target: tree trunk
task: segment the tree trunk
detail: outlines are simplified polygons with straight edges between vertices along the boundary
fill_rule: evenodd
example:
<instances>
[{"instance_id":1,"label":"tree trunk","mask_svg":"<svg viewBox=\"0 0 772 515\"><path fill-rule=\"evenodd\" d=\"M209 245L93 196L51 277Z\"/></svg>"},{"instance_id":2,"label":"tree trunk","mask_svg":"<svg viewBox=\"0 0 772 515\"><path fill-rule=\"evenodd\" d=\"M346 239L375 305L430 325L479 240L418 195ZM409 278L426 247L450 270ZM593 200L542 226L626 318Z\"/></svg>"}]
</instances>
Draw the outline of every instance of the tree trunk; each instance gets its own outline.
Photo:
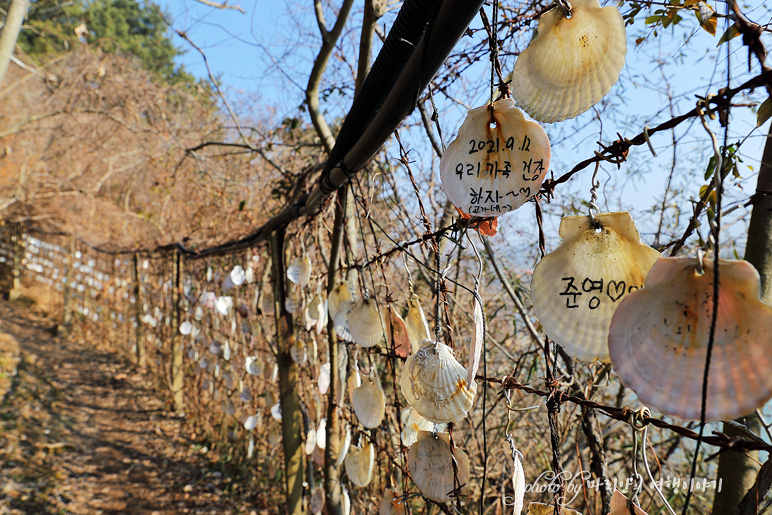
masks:
<instances>
[{"instance_id":1,"label":"tree trunk","mask_svg":"<svg viewBox=\"0 0 772 515\"><path fill-rule=\"evenodd\" d=\"M753 485L759 470L759 455L757 451L743 453L731 451L720 454L717 476L723 480L722 490L716 493L713 508L713 515L735 515L739 513L739 504L746 493ZM758 270L761 280L761 298L766 303L772 306L772 195L760 193L754 202L748 231L745 258ZM772 127L771 125L762 157L757 186L757 192L772 192ZM756 415L738 421L747 425L753 432L759 432L760 424ZM724 423L722 431L730 437L739 435L738 431Z\"/></svg>"},{"instance_id":2,"label":"tree trunk","mask_svg":"<svg viewBox=\"0 0 772 515\"><path fill-rule=\"evenodd\" d=\"M26 15L29 4L28 0L12 0L4 25L0 34L0 85L7 71L12 54L24 19Z\"/></svg>"},{"instance_id":3,"label":"tree trunk","mask_svg":"<svg viewBox=\"0 0 772 515\"><path fill-rule=\"evenodd\" d=\"M303 455L301 440L301 417L297 389L298 370L297 365L291 358L290 349L295 340L292 317L285 307L286 294L285 289L286 268L284 246L284 228L280 228L272 234L271 246L272 258L272 268L276 325L277 360L279 375L279 393L282 418L282 433L287 506L286 513L301 515L302 509Z\"/></svg>"},{"instance_id":4,"label":"tree trunk","mask_svg":"<svg viewBox=\"0 0 772 515\"><path fill-rule=\"evenodd\" d=\"M174 401L174 407L176 411L181 412L184 408L184 393L183 346L179 331L180 319L181 300L183 296L181 276L182 276L183 259L180 251L175 251L173 258L174 267L173 265L174 284L172 291L172 305L171 320L172 342L172 362L171 366L172 378L172 389Z\"/></svg>"}]
</instances>

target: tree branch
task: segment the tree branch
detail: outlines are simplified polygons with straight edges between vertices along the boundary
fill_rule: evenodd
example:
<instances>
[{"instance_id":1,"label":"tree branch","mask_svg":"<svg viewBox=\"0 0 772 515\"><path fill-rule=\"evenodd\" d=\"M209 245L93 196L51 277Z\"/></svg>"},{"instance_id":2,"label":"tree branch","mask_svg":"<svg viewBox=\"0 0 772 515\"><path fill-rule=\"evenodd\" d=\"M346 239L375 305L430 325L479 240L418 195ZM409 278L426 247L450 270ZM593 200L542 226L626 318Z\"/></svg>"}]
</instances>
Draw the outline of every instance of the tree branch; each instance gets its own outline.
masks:
<instances>
[{"instance_id":1,"label":"tree branch","mask_svg":"<svg viewBox=\"0 0 772 515\"><path fill-rule=\"evenodd\" d=\"M222 3L217 3L210 0L195 0L195 1L207 6L212 7L217 9L226 10L230 9L238 11L245 15L244 9L239 6L231 6L227 5L227 0Z\"/></svg>"}]
</instances>

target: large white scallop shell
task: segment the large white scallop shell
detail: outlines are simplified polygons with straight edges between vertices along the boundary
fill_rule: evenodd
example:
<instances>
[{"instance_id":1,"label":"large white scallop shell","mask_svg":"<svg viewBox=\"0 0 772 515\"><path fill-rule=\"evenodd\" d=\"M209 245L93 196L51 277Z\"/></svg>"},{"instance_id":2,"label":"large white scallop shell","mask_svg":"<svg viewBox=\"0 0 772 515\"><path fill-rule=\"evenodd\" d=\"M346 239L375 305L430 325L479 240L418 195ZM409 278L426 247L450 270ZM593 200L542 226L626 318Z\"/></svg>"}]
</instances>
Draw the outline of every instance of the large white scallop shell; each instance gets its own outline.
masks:
<instances>
[{"instance_id":1,"label":"large white scallop shell","mask_svg":"<svg viewBox=\"0 0 772 515\"><path fill-rule=\"evenodd\" d=\"M443 343L425 340L425 345L416 353L409 357L405 363L400 380L402 392L411 407L428 420L437 423L455 422L466 416L473 403L476 392L476 384L470 387L467 383L467 371L455 358L452 349Z\"/></svg>"},{"instance_id":2,"label":"large white scallop shell","mask_svg":"<svg viewBox=\"0 0 772 515\"><path fill-rule=\"evenodd\" d=\"M368 442L363 447L352 447L344 461L345 470L350 480L358 487L365 487L371 482L375 456L375 449L372 443Z\"/></svg>"},{"instance_id":3,"label":"large white scallop shell","mask_svg":"<svg viewBox=\"0 0 772 515\"><path fill-rule=\"evenodd\" d=\"M405 320L409 338L411 343L412 353L418 352L424 340L431 338L427 321L421 306L420 301L417 295L413 294L410 299L407 300L408 310Z\"/></svg>"},{"instance_id":4,"label":"large white scallop shell","mask_svg":"<svg viewBox=\"0 0 772 515\"><path fill-rule=\"evenodd\" d=\"M563 217L558 231L563 241L558 248L544 257L535 267L531 287L534 310L548 336L561 345L570 355L585 361L608 361L608 330L613 313L626 294L643 286L648 271L661 254L643 243L628 212L614 212L595 215L601 230L594 229L588 216Z\"/></svg>"},{"instance_id":5,"label":"large white scallop shell","mask_svg":"<svg viewBox=\"0 0 772 515\"><path fill-rule=\"evenodd\" d=\"M612 319L609 335L609 347L612 364L622 383L634 391L643 403L668 415L694 421L700 418L703 378L713 307L713 259L704 259L704 274L697 274L697 258L660 258L649 272L644 289L632 293L619 305ZM759 274L747 261L721 260L719 264L719 300L708 384L706 417L708 421L733 419L746 414L763 405L772 395L772 308L761 301Z\"/></svg>"},{"instance_id":6,"label":"large white scallop shell","mask_svg":"<svg viewBox=\"0 0 772 515\"><path fill-rule=\"evenodd\" d=\"M408 450L408 467L411 476L416 486L423 495L437 502L447 502L451 500L451 493L468 482L470 476L469 459L465 452L457 447L451 452L448 434L422 431L418 434L417 441ZM456 465L454 468L454 457Z\"/></svg>"},{"instance_id":7,"label":"large white scallop shell","mask_svg":"<svg viewBox=\"0 0 772 515\"><path fill-rule=\"evenodd\" d=\"M469 111L456 138L448 147L440 160L440 175L443 189L451 202L465 213L484 217L497 216L518 208L538 192L549 167L551 153L549 137L538 123L527 120L511 99L504 99Z\"/></svg>"},{"instance_id":8,"label":"large white scallop shell","mask_svg":"<svg viewBox=\"0 0 772 515\"><path fill-rule=\"evenodd\" d=\"M361 385L352 392L351 397L351 403L358 420L365 428L372 429L378 427L384 419L385 413L385 397L380 380L377 373L373 372L365 376Z\"/></svg>"},{"instance_id":9,"label":"large white scallop shell","mask_svg":"<svg viewBox=\"0 0 772 515\"><path fill-rule=\"evenodd\" d=\"M384 338L384 331L379 311L376 302L374 298L369 298L361 301L355 305L349 314L348 321L348 329L354 342L364 347L371 347L376 345Z\"/></svg>"},{"instance_id":10,"label":"large white scallop shell","mask_svg":"<svg viewBox=\"0 0 772 515\"><path fill-rule=\"evenodd\" d=\"M287 278L292 282L304 288L308 283L310 279L311 269L311 263L308 255L304 253L303 255L295 259L286 269Z\"/></svg>"},{"instance_id":11,"label":"large white scallop shell","mask_svg":"<svg viewBox=\"0 0 772 515\"><path fill-rule=\"evenodd\" d=\"M512 93L519 106L535 119L544 122L553 122L575 117L587 110L604 97L617 81L624 63L627 49L624 22L618 10L612 6L601 8L598 0L571 0L572 10L571 17L567 18L559 7L543 14L539 21L537 35L516 61L512 75Z\"/></svg>"}]
</instances>

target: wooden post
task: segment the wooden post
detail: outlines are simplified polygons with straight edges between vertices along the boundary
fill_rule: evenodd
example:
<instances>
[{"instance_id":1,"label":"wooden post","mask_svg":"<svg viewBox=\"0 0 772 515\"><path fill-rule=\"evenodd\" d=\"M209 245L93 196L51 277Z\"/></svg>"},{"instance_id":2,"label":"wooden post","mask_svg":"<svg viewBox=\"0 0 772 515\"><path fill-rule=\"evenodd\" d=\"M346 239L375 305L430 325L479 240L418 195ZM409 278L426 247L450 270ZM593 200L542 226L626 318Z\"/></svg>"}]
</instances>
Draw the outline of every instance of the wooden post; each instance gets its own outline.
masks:
<instances>
[{"instance_id":1,"label":"wooden post","mask_svg":"<svg viewBox=\"0 0 772 515\"><path fill-rule=\"evenodd\" d=\"M141 321L142 305L142 292L139 271L139 259L136 253L132 257L132 282L134 302L134 318L136 323L135 328L136 354L136 359L138 367L144 372L147 366L147 359L145 341L143 335L143 330Z\"/></svg>"},{"instance_id":2,"label":"wooden post","mask_svg":"<svg viewBox=\"0 0 772 515\"><path fill-rule=\"evenodd\" d=\"M284 246L284 227L272 233L271 243L273 286L276 327L277 359L279 374L279 393L282 416L282 427L287 507L286 513L300 515L302 511L303 455L301 440L301 418L297 388L297 380L298 374L297 365L291 358L290 349L295 340L292 317L285 307L286 292L285 287L286 268Z\"/></svg>"},{"instance_id":3,"label":"wooden post","mask_svg":"<svg viewBox=\"0 0 772 515\"><path fill-rule=\"evenodd\" d=\"M182 284L181 279L183 264L182 254L177 250L174 255L173 260L173 280L174 282L171 294L172 302L171 324L172 338L172 362L171 366L172 378L172 392L174 396L174 409L181 412L184 408L183 385L183 349L182 342L179 331L180 317L180 309L182 294Z\"/></svg>"}]
</instances>

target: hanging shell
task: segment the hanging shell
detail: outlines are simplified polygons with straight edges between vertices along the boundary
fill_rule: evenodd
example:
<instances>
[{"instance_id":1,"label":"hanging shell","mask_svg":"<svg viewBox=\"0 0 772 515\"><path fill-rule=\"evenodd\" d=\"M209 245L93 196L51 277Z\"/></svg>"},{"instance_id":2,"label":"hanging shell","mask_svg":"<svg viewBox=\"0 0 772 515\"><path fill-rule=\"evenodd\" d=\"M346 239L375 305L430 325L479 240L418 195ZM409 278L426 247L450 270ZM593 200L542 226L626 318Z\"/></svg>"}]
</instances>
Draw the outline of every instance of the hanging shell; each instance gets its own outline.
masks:
<instances>
[{"instance_id":1,"label":"hanging shell","mask_svg":"<svg viewBox=\"0 0 772 515\"><path fill-rule=\"evenodd\" d=\"M467 382L471 385L476 384L476 373L479 367L485 335L485 322L482 307L476 294L473 304L473 338L470 340L469 353L470 364L468 368L468 373Z\"/></svg>"},{"instance_id":2,"label":"hanging shell","mask_svg":"<svg viewBox=\"0 0 772 515\"><path fill-rule=\"evenodd\" d=\"M555 506L552 504L546 504L535 502L531 502L528 507L528 511L526 515L554 515L555 511ZM562 507L558 512L559 515L583 515L579 512L565 507Z\"/></svg>"},{"instance_id":3,"label":"hanging shell","mask_svg":"<svg viewBox=\"0 0 772 515\"><path fill-rule=\"evenodd\" d=\"M354 447L350 449L348 455L344 461L345 470L350 480L358 487L365 487L371 482L375 456L375 450L373 444L369 442L362 447Z\"/></svg>"},{"instance_id":4,"label":"hanging shell","mask_svg":"<svg viewBox=\"0 0 772 515\"><path fill-rule=\"evenodd\" d=\"M291 344L290 349L290 355L293 361L297 364L301 366L305 365L308 360L308 356L307 347L304 341L300 339L295 339L295 341Z\"/></svg>"},{"instance_id":5,"label":"hanging shell","mask_svg":"<svg viewBox=\"0 0 772 515\"><path fill-rule=\"evenodd\" d=\"M361 301L354 306L349 315L348 320L348 329L354 342L366 348L374 346L379 343L384 336L384 330L377 304L374 298L369 298Z\"/></svg>"},{"instance_id":6,"label":"hanging shell","mask_svg":"<svg viewBox=\"0 0 772 515\"><path fill-rule=\"evenodd\" d=\"M417 441L408 450L408 469L415 484L422 494L435 501L442 503L451 500L450 494L455 490L457 485L463 485L469 481L470 474L469 459L465 452L457 447L451 452L448 434L422 431L418 434ZM454 475L453 457L457 465L457 471ZM458 483L454 482L454 476L457 477Z\"/></svg>"},{"instance_id":7,"label":"hanging shell","mask_svg":"<svg viewBox=\"0 0 772 515\"><path fill-rule=\"evenodd\" d=\"M628 498L618 490L615 489L612 496L610 506L611 511L609 515L629 515L630 513L627 504ZM633 510L635 515L648 515L641 508L636 505L633 505Z\"/></svg>"},{"instance_id":8,"label":"hanging shell","mask_svg":"<svg viewBox=\"0 0 772 515\"><path fill-rule=\"evenodd\" d=\"M526 120L522 112L515 107L513 99L504 99L469 111L456 139L448 146L440 161L440 175L443 188L449 200L464 213L484 217L498 216L518 208L538 192L549 167L551 152L549 138L541 126L534 122Z\"/></svg>"},{"instance_id":9,"label":"hanging shell","mask_svg":"<svg viewBox=\"0 0 772 515\"><path fill-rule=\"evenodd\" d=\"M317 380L318 387L320 394L325 395L329 388L331 379L330 372L330 363L328 362L321 365L319 373Z\"/></svg>"},{"instance_id":10,"label":"hanging shell","mask_svg":"<svg viewBox=\"0 0 772 515\"><path fill-rule=\"evenodd\" d=\"M409 357L405 363L400 380L402 392L411 407L428 420L439 423L455 422L466 416L473 403L476 392L476 384L470 387L467 383L467 371L455 358L452 349L442 343L425 340L425 345L415 354Z\"/></svg>"},{"instance_id":11,"label":"hanging shell","mask_svg":"<svg viewBox=\"0 0 772 515\"><path fill-rule=\"evenodd\" d=\"M534 310L548 336L561 345L571 356L586 361L608 361L608 329L615 309L627 294L642 287L649 269L660 256L657 251L642 243L629 212L599 213L595 218L601 227L600 231L595 230L588 216L563 217L558 231L563 241L561 245L542 259L534 270L531 287Z\"/></svg>"},{"instance_id":12,"label":"hanging shell","mask_svg":"<svg viewBox=\"0 0 772 515\"><path fill-rule=\"evenodd\" d=\"M380 380L377 373L373 372L365 376L361 386L355 389L351 395L351 404L359 422L366 428L373 429L379 426L383 420L385 415L385 397Z\"/></svg>"},{"instance_id":13,"label":"hanging shell","mask_svg":"<svg viewBox=\"0 0 772 515\"><path fill-rule=\"evenodd\" d=\"M314 487L311 493L311 497L309 505L310 510L313 515L320 515L323 510L325 502L325 496L323 488L319 487Z\"/></svg>"},{"instance_id":14,"label":"hanging shell","mask_svg":"<svg viewBox=\"0 0 772 515\"><path fill-rule=\"evenodd\" d=\"M609 347L612 363L621 381L635 392L643 403L668 415L689 420L700 419L703 379L712 316L714 264L712 259L704 259L704 273L698 275L696 258L660 258L651 269L644 289L631 293L618 307L612 320L609 335ZM708 421L733 419L746 414L763 405L772 395L772 308L760 300L760 282L758 273L749 262L722 259L719 263L719 299L708 384L706 417Z\"/></svg>"},{"instance_id":15,"label":"hanging shell","mask_svg":"<svg viewBox=\"0 0 772 515\"><path fill-rule=\"evenodd\" d=\"M348 288L346 283L340 283L331 291L327 300L327 307L329 315L334 319L342 309L342 303L347 302L354 300Z\"/></svg>"},{"instance_id":16,"label":"hanging shell","mask_svg":"<svg viewBox=\"0 0 772 515\"><path fill-rule=\"evenodd\" d=\"M333 318L335 332L340 338L346 341L353 341L353 339L349 329L349 318L352 311L358 304L353 301L343 301L340 306L337 314Z\"/></svg>"},{"instance_id":17,"label":"hanging shell","mask_svg":"<svg viewBox=\"0 0 772 515\"><path fill-rule=\"evenodd\" d=\"M411 343L411 353L416 353L420 348L424 340L431 338L427 321L421 306L420 301L417 295L413 294L407 301L408 309L407 315L405 320L409 338Z\"/></svg>"},{"instance_id":18,"label":"hanging shell","mask_svg":"<svg viewBox=\"0 0 772 515\"><path fill-rule=\"evenodd\" d=\"M417 441L417 438L419 431L435 431L435 424L427 420L416 411L409 407L402 410L402 423L403 427L401 435L402 437L402 444L408 447Z\"/></svg>"},{"instance_id":19,"label":"hanging shell","mask_svg":"<svg viewBox=\"0 0 772 515\"><path fill-rule=\"evenodd\" d=\"M515 453L513 460L513 473L512 477L513 493L513 515L521 515L524 504L524 496L526 487L525 482L525 477L523 465L518 453Z\"/></svg>"},{"instance_id":20,"label":"hanging shell","mask_svg":"<svg viewBox=\"0 0 772 515\"><path fill-rule=\"evenodd\" d=\"M341 444L340 453L336 461L336 466L338 467L342 464L348 453L350 446L352 438L351 430L349 425L347 423L345 434L343 440Z\"/></svg>"},{"instance_id":21,"label":"hanging shell","mask_svg":"<svg viewBox=\"0 0 772 515\"><path fill-rule=\"evenodd\" d=\"M571 18L567 18L559 7L541 15L536 36L517 59L512 75L512 93L519 106L535 119L544 122L553 122L575 117L586 111L603 98L617 81L624 63L627 49L624 20L618 10L612 6L601 8L598 0L572 0Z\"/></svg>"},{"instance_id":22,"label":"hanging shell","mask_svg":"<svg viewBox=\"0 0 772 515\"><path fill-rule=\"evenodd\" d=\"M408 335L408 331L405 320L390 305L382 310L382 317L384 324L386 339L386 344L388 349L393 348L395 353L398 357L407 358L411 352L411 343Z\"/></svg>"},{"instance_id":23,"label":"hanging shell","mask_svg":"<svg viewBox=\"0 0 772 515\"><path fill-rule=\"evenodd\" d=\"M384 491L383 497L379 505L379 515L406 515L406 502L402 497L400 492L396 492L389 488Z\"/></svg>"},{"instance_id":24,"label":"hanging shell","mask_svg":"<svg viewBox=\"0 0 772 515\"><path fill-rule=\"evenodd\" d=\"M308 255L304 253L303 256L297 258L288 266L286 271L288 280L300 286L301 288L306 286L309 283L311 271L311 263Z\"/></svg>"}]
</instances>

